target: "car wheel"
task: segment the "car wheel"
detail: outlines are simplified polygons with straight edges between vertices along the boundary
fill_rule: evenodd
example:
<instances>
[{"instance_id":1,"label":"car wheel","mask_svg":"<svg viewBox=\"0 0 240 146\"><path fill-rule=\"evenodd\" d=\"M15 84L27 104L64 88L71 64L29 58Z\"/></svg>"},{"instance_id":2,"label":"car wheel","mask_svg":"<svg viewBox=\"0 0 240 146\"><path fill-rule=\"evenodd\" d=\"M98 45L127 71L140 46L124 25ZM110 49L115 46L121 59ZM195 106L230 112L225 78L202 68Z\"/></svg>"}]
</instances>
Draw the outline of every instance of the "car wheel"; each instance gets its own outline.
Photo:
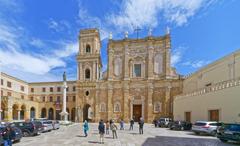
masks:
<instances>
[{"instance_id":1,"label":"car wheel","mask_svg":"<svg viewBox=\"0 0 240 146\"><path fill-rule=\"evenodd\" d=\"M220 139L220 141L224 142L224 143L228 141L224 139Z\"/></svg>"},{"instance_id":2,"label":"car wheel","mask_svg":"<svg viewBox=\"0 0 240 146\"><path fill-rule=\"evenodd\" d=\"M217 136L217 131L213 130L215 131L212 131L211 135L215 137Z\"/></svg>"},{"instance_id":3,"label":"car wheel","mask_svg":"<svg viewBox=\"0 0 240 146\"><path fill-rule=\"evenodd\" d=\"M26 131L24 131L23 134L24 137L26 137L30 136L30 133Z\"/></svg>"}]
</instances>

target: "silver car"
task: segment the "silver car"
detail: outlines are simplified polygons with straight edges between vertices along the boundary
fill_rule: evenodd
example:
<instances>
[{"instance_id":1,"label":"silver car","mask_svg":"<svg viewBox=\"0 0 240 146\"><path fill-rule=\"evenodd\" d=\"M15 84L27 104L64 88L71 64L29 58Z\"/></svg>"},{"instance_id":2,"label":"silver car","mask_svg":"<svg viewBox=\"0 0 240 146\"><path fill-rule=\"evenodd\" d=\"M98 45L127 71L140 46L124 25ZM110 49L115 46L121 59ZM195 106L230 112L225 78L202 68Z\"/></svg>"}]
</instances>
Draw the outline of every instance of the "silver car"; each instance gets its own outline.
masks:
<instances>
[{"instance_id":1,"label":"silver car","mask_svg":"<svg viewBox=\"0 0 240 146\"><path fill-rule=\"evenodd\" d=\"M198 135L204 133L202 134L207 134L211 135L216 136L217 134L218 129L221 127L222 123L219 123L215 121L197 121L192 127L192 131L196 134Z\"/></svg>"},{"instance_id":2,"label":"silver car","mask_svg":"<svg viewBox=\"0 0 240 146\"><path fill-rule=\"evenodd\" d=\"M44 121L41 121L43 125L43 132L51 132L49 131L53 130L53 126L52 122L47 120L42 120Z\"/></svg>"},{"instance_id":3,"label":"silver car","mask_svg":"<svg viewBox=\"0 0 240 146\"><path fill-rule=\"evenodd\" d=\"M52 121L54 131L55 130L60 128L60 124L59 121Z\"/></svg>"}]
</instances>

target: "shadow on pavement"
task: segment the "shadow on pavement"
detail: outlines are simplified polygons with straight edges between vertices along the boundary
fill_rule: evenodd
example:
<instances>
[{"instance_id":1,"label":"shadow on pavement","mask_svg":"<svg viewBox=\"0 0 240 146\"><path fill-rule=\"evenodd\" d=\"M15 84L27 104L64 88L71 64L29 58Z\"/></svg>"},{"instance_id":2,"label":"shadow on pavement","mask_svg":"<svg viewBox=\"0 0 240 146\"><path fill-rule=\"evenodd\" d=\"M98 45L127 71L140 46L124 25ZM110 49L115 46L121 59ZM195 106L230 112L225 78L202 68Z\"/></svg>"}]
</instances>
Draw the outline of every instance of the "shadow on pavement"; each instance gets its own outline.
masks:
<instances>
[{"instance_id":1,"label":"shadow on pavement","mask_svg":"<svg viewBox=\"0 0 240 146\"><path fill-rule=\"evenodd\" d=\"M235 144L229 143L224 143L217 139L198 138L193 138L175 137L161 136L157 136L154 138L149 138L141 145L144 146L235 146Z\"/></svg>"},{"instance_id":2,"label":"shadow on pavement","mask_svg":"<svg viewBox=\"0 0 240 146\"><path fill-rule=\"evenodd\" d=\"M83 135L82 135L78 135L75 137L87 137Z\"/></svg>"},{"instance_id":3,"label":"shadow on pavement","mask_svg":"<svg viewBox=\"0 0 240 146\"><path fill-rule=\"evenodd\" d=\"M100 144L100 142L96 141L88 141L88 143L96 144Z\"/></svg>"}]
</instances>

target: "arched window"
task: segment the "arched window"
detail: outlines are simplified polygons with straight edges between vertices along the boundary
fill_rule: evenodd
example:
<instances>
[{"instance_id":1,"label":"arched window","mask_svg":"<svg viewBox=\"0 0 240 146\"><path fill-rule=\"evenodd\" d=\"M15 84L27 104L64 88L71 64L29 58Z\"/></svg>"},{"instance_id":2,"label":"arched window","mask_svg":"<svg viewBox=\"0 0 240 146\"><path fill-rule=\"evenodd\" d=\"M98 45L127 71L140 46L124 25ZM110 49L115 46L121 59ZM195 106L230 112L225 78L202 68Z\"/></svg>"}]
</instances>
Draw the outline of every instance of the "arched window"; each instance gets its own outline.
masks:
<instances>
[{"instance_id":1,"label":"arched window","mask_svg":"<svg viewBox=\"0 0 240 146\"><path fill-rule=\"evenodd\" d=\"M116 58L114 61L114 73L117 77L118 76L121 74L122 70L122 62L121 58Z\"/></svg>"},{"instance_id":2,"label":"arched window","mask_svg":"<svg viewBox=\"0 0 240 146\"><path fill-rule=\"evenodd\" d=\"M163 62L163 59L162 54L157 54L154 59L154 72L157 74L161 74L163 71L163 64L162 66Z\"/></svg>"},{"instance_id":3,"label":"arched window","mask_svg":"<svg viewBox=\"0 0 240 146\"><path fill-rule=\"evenodd\" d=\"M116 102L114 105L114 112L121 112L121 106L120 102Z\"/></svg>"},{"instance_id":4,"label":"arched window","mask_svg":"<svg viewBox=\"0 0 240 146\"><path fill-rule=\"evenodd\" d=\"M85 79L90 79L90 69L86 69L85 72Z\"/></svg>"},{"instance_id":5,"label":"arched window","mask_svg":"<svg viewBox=\"0 0 240 146\"><path fill-rule=\"evenodd\" d=\"M106 104L105 103L101 103L99 109L100 107L99 112L106 112Z\"/></svg>"},{"instance_id":6,"label":"arched window","mask_svg":"<svg viewBox=\"0 0 240 146\"><path fill-rule=\"evenodd\" d=\"M86 53L90 53L91 52L91 48L89 44L87 44L86 47Z\"/></svg>"},{"instance_id":7,"label":"arched window","mask_svg":"<svg viewBox=\"0 0 240 146\"><path fill-rule=\"evenodd\" d=\"M155 102L154 105L154 112L157 113L161 112L161 105L163 105L159 102Z\"/></svg>"}]
</instances>

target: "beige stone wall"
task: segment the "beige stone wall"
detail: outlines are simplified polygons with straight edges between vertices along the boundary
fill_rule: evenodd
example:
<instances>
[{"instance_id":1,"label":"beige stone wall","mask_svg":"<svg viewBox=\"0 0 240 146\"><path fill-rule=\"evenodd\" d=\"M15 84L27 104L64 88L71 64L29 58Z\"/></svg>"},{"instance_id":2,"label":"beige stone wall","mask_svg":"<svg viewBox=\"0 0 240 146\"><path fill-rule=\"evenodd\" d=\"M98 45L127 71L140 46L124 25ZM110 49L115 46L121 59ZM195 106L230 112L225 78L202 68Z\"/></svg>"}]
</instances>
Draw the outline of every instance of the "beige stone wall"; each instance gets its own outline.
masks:
<instances>
[{"instance_id":1,"label":"beige stone wall","mask_svg":"<svg viewBox=\"0 0 240 146\"><path fill-rule=\"evenodd\" d=\"M238 50L233 53L214 62L201 69L195 73L187 77L185 81L184 79L183 86L184 86L183 91L185 93L191 92L198 89L203 88L208 84L216 84L216 83L224 81L233 79L240 76L240 50Z\"/></svg>"},{"instance_id":2,"label":"beige stone wall","mask_svg":"<svg viewBox=\"0 0 240 146\"><path fill-rule=\"evenodd\" d=\"M195 73L187 77L183 82L183 94L175 96L174 105L174 118L177 120L185 120L185 112L191 112L192 120L193 123L197 120L209 120L209 115L208 111L214 109L219 110L220 121L227 122L239 122L239 101L240 67L240 50L238 50L233 53L214 62L201 69Z\"/></svg>"}]
</instances>

